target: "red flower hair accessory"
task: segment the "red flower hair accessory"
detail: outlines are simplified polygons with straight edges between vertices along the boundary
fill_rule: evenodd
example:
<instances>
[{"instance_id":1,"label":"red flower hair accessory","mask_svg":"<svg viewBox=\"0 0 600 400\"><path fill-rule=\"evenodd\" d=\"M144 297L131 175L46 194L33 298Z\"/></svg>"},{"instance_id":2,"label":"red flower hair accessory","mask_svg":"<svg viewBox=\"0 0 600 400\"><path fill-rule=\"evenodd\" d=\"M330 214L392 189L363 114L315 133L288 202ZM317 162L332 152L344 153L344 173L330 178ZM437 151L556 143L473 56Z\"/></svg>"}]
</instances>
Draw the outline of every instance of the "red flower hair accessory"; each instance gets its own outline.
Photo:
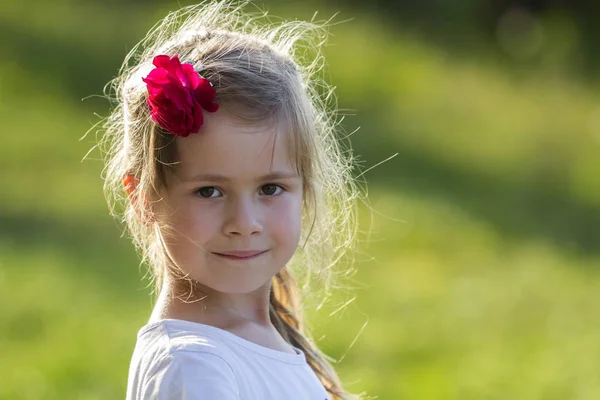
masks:
<instances>
[{"instance_id":1,"label":"red flower hair accessory","mask_svg":"<svg viewBox=\"0 0 600 400\"><path fill-rule=\"evenodd\" d=\"M203 123L203 109L209 112L216 112L219 107L214 101L216 92L211 83L196 72L191 64L181 64L178 55L171 57L164 55L157 55L153 60L154 69L142 80L147 84L148 98L152 120L173 135L185 137L192 133L197 133Z\"/></svg>"}]
</instances>

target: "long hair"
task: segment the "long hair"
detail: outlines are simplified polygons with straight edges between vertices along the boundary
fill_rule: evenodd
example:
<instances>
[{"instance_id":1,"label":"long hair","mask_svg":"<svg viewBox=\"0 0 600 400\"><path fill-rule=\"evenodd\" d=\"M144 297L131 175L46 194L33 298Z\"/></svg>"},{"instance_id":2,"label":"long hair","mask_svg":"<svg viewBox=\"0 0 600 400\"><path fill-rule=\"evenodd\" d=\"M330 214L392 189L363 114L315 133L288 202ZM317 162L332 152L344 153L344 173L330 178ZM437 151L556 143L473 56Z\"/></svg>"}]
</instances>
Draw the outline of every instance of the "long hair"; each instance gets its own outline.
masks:
<instances>
[{"instance_id":1,"label":"long hair","mask_svg":"<svg viewBox=\"0 0 600 400\"><path fill-rule=\"evenodd\" d=\"M255 116L266 117L282 114L291 125L292 162L302 178L304 190L301 242L291 261L273 278L270 299L270 317L273 324L286 341L303 351L309 364L333 399L349 399L354 397L345 391L331 364L332 360L321 352L313 341L303 319L303 301L308 293L314 298L316 288L320 288L327 297L340 273L347 277L352 271L351 264L340 263L356 237L356 199L360 195L352 176L354 166L350 151L340 140L334 92L319 75L323 66L321 48L327 36L326 25L312 22L283 22L277 25L261 24L266 14L251 15L241 11L247 4L232 5L229 0L186 7L169 14L148 33L128 54L116 78L107 85L107 94L115 103L112 111L104 123L105 133L100 143L106 162L104 173L105 191L111 212L124 221L134 243L149 266L156 288L160 289L166 273L177 273L176 268L169 260L161 241L156 224L148 223L152 218L147 202L160 201L160 192L166 188L165 173L177 160L173 138L152 121L147 105L147 92L141 78L151 70L153 57L159 54L178 55L183 63L190 63L215 85L217 103L223 106L241 105ZM129 202L123 192L122 177L133 174L139 181Z\"/></svg>"}]
</instances>

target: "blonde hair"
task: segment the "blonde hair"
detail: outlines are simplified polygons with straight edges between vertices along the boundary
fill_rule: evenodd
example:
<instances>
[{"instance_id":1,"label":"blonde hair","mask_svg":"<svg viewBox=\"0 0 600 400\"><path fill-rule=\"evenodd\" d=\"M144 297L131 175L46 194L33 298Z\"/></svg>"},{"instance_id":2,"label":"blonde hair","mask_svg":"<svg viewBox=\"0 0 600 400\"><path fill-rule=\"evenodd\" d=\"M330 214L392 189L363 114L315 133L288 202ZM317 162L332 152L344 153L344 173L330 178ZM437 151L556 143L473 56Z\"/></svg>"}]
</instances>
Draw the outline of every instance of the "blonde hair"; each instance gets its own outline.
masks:
<instances>
[{"instance_id":1,"label":"blonde hair","mask_svg":"<svg viewBox=\"0 0 600 400\"><path fill-rule=\"evenodd\" d=\"M352 246L356 235L356 202L359 192L352 176L353 164L349 148L343 148L337 134L339 126L332 89L318 75L324 64L320 50L326 38L326 23L304 22L283 22L276 26L259 24L260 17L242 12L246 2L235 6L229 1L190 6L169 14L146 35L127 55L118 76L106 86L116 104L105 122L105 133L100 144L105 156L105 191L112 215L123 218L135 244L150 267L158 290L166 274L173 268L161 243L147 203L160 200L160 191L166 187L165 172L177 161L172 136L152 122L147 104L147 89L142 79L152 68L151 61L157 54L178 55L183 63L190 63L215 85L216 102L222 106L241 106L261 117L282 114L290 124L292 133L293 161L305 185L301 244L292 259L272 280L270 300L270 318L275 327L287 342L303 351L309 364L333 399L356 398L344 390L327 356L322 353L313 342L303 319L303 295L321 286L326 298L340 274L347 276L354 270L349 266L340 272L336 268ZM128 202L123 191L122 180L125 175L134 175L139 181Z\"/></svg>"}]
</instances>

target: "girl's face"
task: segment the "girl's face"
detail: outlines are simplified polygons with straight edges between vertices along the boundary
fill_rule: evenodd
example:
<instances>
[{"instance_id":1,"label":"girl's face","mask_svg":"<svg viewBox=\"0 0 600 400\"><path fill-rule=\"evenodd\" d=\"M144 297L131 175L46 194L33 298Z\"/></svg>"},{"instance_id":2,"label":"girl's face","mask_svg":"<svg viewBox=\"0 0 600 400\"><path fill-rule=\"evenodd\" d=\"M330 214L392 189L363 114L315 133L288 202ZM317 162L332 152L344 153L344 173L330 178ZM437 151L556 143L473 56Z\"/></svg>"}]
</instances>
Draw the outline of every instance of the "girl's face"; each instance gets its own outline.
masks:
<instances>
[{"instance_id":1,"label":"girl's face","mask_svg":"<svg viewBox=\"0 0 600 400\"><path fill-rule=\"evenodd\" d=\"M168 254L182 272L202 285L222 293L239 294L251 292L266 284L291 259L300 239L303 189L302 180L292 166L288 149L289 135L286 124L274 118L263 122L250 122L239 119L223 108L215 113L204 113L204 123L199 134L175 138L179 163L167 177L168 188L158 206L158 219L169 226L161 231Z\"/></svg>"}]
</instances>

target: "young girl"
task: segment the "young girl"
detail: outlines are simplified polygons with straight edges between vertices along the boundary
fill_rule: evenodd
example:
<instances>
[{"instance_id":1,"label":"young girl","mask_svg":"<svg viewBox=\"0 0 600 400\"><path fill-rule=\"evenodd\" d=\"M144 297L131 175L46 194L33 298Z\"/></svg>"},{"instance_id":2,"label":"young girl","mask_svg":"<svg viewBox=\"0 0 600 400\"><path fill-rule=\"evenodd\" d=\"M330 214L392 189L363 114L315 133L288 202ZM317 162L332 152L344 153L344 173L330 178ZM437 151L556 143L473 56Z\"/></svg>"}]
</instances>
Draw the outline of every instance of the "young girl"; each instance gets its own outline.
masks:
<instances>
[{"instance_id":1,"label":"young girl","mask_svg":"<svg viewBox=\"0 0 600 400\"><path fill-rule=\"evenodd\" d=\"M159 294L149 322L139 332L130 367L127 392L128 400L155 399L223 400L244 399L353 399L344 389L325 355L317 349L302 321L302 294L314 296L315 283L324 283L326 295L332 284L334 269L354 238L356 187L351 178L352 166L348 151L342 151L335 137L336 120L327 110L327 86L315 77L322 63L318 48L323 42L323 27L300 21L267 28L229 3L219 3L188 7L167 16L128 54L118 77L111 84L117 104L107 121L104 141L106 154L105 185L112 213L123 216L131 236L150 267Z\"/></svg>"}]
</instances>

